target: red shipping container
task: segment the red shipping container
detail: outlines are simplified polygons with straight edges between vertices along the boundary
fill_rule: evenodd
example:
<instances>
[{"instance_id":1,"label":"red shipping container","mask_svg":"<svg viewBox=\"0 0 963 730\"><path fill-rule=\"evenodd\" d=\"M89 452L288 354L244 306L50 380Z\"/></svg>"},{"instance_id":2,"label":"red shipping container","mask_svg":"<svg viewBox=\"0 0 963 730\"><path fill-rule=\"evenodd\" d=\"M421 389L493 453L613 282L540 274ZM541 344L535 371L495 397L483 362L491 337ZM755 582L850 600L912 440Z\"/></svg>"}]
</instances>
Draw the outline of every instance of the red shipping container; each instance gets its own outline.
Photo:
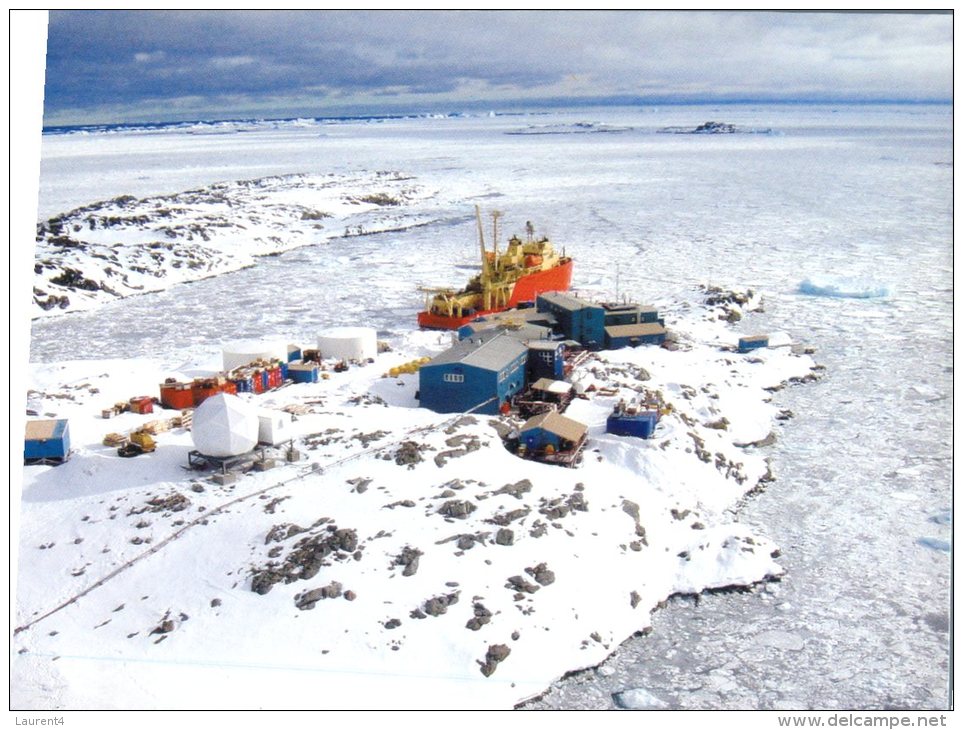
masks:
<instances>
[{"instance_id":1,"label":"red shipping container","mask_svg":"<svg viewBox=\"0 0 963 730\"><path fill-rule=\"evenodd\" d=\"M153 412L153 402L151 398L147 396L142 396L129 399L130 401L131 411L139 414L148 414Z\"/></svg>"},{"instance_id":2,"label":"red shipping container","mask_svg":"<svg viewBox=\"0 0 963 730\"><path fill-rule=\"evenodd\" d=\"M219 387L216 380L210 379L198 379L193 382L192 386L193 402L194 406L199 406L203 401L219 392Z\"/></svg>"},{"instance_id":3,"label":"red shipping container","mask_svg":"<svg viewBox=\"0 0 963 730\"><path fill-rule=\"evenodd\" d=\"M180 410L194 406L194 401L191 384L182 383L165 383L160 386L160 399L163 406L168 408Z\"/></svg>"}]
</instances>

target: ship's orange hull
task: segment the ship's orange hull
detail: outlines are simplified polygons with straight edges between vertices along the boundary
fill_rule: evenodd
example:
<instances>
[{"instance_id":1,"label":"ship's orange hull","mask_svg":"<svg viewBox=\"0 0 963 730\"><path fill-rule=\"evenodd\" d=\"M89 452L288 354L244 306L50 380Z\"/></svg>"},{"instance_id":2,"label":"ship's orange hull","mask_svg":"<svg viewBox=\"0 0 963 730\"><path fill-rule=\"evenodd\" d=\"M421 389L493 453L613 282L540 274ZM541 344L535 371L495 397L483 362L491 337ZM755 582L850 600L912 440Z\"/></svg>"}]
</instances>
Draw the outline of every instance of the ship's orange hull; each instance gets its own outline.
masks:
<instances>
[{"instance_id":1,"label":"ship's orange hull","mask_svg":"<svg viewBox=\"0 0 963 730\"><path fill-rule=\"evenodd\" d=\"M554 291L566 291L570 288L574 261L567 259L555 267L523 276L515 284L507 305L499 308L474 312L461 317L451 317L433 313L429 311L423 311L418 314L418 325L426 329L442 329L455 330L480 317L515 307L521 303L534 301L539 294Z\"/></svg>"}]
</instances>

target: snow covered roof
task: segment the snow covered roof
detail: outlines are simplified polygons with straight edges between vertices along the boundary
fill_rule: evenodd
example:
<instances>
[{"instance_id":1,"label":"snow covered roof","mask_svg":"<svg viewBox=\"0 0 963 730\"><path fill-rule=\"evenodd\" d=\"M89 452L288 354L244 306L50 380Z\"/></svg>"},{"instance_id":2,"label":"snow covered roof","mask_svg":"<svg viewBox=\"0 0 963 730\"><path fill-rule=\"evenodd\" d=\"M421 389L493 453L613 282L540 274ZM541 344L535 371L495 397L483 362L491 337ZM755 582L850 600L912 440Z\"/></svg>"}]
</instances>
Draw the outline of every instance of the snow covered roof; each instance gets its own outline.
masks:
<instances>
[{"instance_id":1,"label":"snow covered roof","mask_svg":"<svg viewBox=\"0 0 963 730\"><path fill-rule=\"evenodd\" d=\"M531 385L532 389L544 391L559 394L568 393L572 388L572 384L566 382L543 377Z\"/></svg>"}]
</instances>

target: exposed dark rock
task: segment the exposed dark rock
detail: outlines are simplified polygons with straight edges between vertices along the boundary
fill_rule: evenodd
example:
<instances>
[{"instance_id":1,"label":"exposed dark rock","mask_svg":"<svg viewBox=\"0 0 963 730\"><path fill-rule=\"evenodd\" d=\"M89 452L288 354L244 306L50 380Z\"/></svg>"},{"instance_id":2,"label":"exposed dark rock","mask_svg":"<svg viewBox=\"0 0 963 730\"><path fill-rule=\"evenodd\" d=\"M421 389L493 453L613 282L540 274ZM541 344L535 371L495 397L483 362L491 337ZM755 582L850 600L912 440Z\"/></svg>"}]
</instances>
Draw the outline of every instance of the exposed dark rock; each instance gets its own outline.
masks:
<instances>
[{"instance_id":1,"label":"exposed dark rock","mask_svg":"<svg viewBox=\"0 0 963 730\"><path fill-rule=\"evenodd\" d=\"M504 526L523 518L529 514L531 508L525 507L517 509L495 515L487 520L485 521L494 524Z\"/></svg>"},{"instance_id":2,"label":"exposed dark rock","mask_svg":"<svg viewBox=\"0 0 963 730\"><path fill-rule=\"evenodd\" d=\"M493 494L509 494L517 499L521 500L523 494L530 492L533 486L530 480L524 479L512 484L507 484L494 492Z\"/></svg>"},{"instance_id":3,"label":"exposed dark rock","mask_svg":"<svg viewBox=\"0 0 963 730\"><path fill-rule=\"evenodd\" d=\"M297 594L294 599L297 607L301 610L312 610L319 600L338 598L342 595L342 583L333 580L329 585Z\"/></svg>"},{"instance_id":4,"label":"exposed dark rock","mask_svg":"<svg viewBox=\"0 0 963 730\"><path fill-rule=\"evenodd\" d=\"M507 528L501 528L497 531L495 540L497 545L510 546L514 544L514 534L512 530Z\"/></svg>"},{"instance_id":5,"label":"exposed dark rock","mask_svg":"<svg viewBox=\"0 0 963 730\"><path fill-rule=\"evenodd\" d=\"M477 602L473 604L474 615L466 624L466 628L475 631L479 630L484 625L490 623L492 614L483 604Z\"/></svg>"},{"instance_id":6,"label":"exposed dark rock","mask_svg":"<svg viewBox=\"0 0 963 730\"><path fill-rule=\"evenodd\" d=\"M455 592L446 595L436 596L426 601L422 608L425 614L432 616L439 616L445 614L449 606L456 604L459 599L459 593Z\"/></svg>"},{"instance_id":7,"label":"exposed dark rock","mask_svg":"<svg viewBox=\"0 0 963 730\"><path fill-rule=\"evenodd\" d=\"M532 576L537 583L542 586L546 586L555 582L555 575L553 571L549 569L545 563L541 563L533 568L526 568L525 572Z\"/></svg>"},{"instance_id":8,"label":"exposed dark rock","mask_svg":"<svg viewBox=\"0 0 963 730\"><path fill-rule=\"evenodd\" d=\"M409 499L406 499L383 505L383 508L392 509L396 507L403 507L410 508L416 506L415 502Z\"/></svg>"},{"instance_id":9,"label":"exposed dark rock","mask_svg":"<svg viewBox=\"0 0 963 730\"><path fill-rule=\"evenodd\" d=\"M416 548L407 545L398 556L397 555L392 564L395 565L405 566L402 575L408 577L415 575L418 569L420 558L424 553Z\"/></svg>"},{"instance_id":10,"label":"exposed dark rock","mask_svg":"<svg viewBox=\"0 0 963 730\"><path fill-rule=\"evenodd\" d=\"M274 526L269 530L265 538L265 544L272 542L280 542L305 531L304 528L292 523L283 523Z\"/></svg>"},{"instance_id":11,"label":"exposed dark rock","mask_svg":"<svg viewBox=\"0 0 963 730\"><path fill-rule=\"evenodd\" d=\"M446 516L459 519L464 519L476 509L475 505L470 500L448 500L438 509L438 513Z\"/></svg>"},{"instance_id":12,"label":"exposed dark rock","mask_svg":"<svg viewBox=\"0 0 963 730\"><path fill-rule=\"evenodd\" d=\"M174 621L169 619L165 619L156 627L150 632L151 635L156 634L166 634L171 632L176 628Z\"/></svg>"},{"instance_id":13,"label":"exposed dark rock","mask_svg":"<svg viewBox=\"0 0 963 730\"><path fill-rule=\"evenodd\" d=\"M479 661L482 674L487 677L493 674L498 664L503 661L510 655L511 651L509 647L501 644L490 645L486 653L485 662Z\"/></svg>"},{"instance_id":14,"label":"exposed dark rock","mask_svg":"<svg viewBox=\"0 0 963 730\"><path fill-rule=\"evenodd\" d=\"M395 463L401 466L408 466L409 469L413 469L416 464L422 462L423 458L421 454L422 446L412 441L405 441L397 449L394 456Z\"/></svg>"},{"instance_id":15,"label":"exposed dark rock","mask_svg":"<svg viewBox=\"0 0 963 730\"><path fill-rule=\"evenodd\" d=\"M315 576L329 556L335 559L342 560L352 555L358 548L358 539L354 529L338 529L336 525L329 524L324 532L303 538L297 542L280 566L273 563L252 572L252 590L263 595L270 591L274 584L279 582L290 583L299 580L306 580Z\"/></svg>"},{"instance_id":16,"label":"exposed dark rock","mask_svg":"<svg viewBox=\"0 0 963 730\"><path fill-rule=\"evenodd\" d=\"M166 497L158 497L150 499L142 509L131 509L128 515L136 515L145 512L177 512L186 509L192 502L184 495L176 492Z\"/></svg>"},{"instance_id":17,"label":"exposed dark rock","mask_svg":"<svg viewBox=\"0 0 963 730\"><path fill-rule=\"evenodd\" d=\"M507 579L506 587L520 592L532 594L538 591L540 587L527 581L524 577L518 575L512 576Z\"/></svg>"}]
</instances>

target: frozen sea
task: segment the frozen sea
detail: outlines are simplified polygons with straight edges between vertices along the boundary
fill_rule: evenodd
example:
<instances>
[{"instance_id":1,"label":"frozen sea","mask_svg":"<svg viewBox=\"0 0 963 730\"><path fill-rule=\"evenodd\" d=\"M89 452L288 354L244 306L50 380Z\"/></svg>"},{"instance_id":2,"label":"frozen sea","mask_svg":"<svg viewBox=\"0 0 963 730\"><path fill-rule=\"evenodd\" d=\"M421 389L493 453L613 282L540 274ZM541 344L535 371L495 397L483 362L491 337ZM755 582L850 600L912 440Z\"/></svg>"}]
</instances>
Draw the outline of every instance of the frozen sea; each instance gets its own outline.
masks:
<instances>
[{"instance_id":1,"label":"frozen sea","mask_svg":"<svg viewBox=\"0 0 963 730\"><path fill-rule=\"evenodd\" d=\"M763 294L766 312L745 323L746 334L780 330L814 347L825 378L774 393L774 403L795 413L770 448L777 481L741 505L737 518L780 545L787 577L751 592L676 598L655 617L653 634L627 641L604 666L562 680L528 708L615 708L642 697L653 706L692 709L942 709L950 705L950 600L952 545L952 110L950 106L881 106L736 105L558 110L543 113L333 121L258 122L43 135L39 219L120 195L146 196L179 192L219 182L297 173L351 175L361 171L397 171L441 192L426 204L433 223L404 231L332 240L263 259L254 268L33 323L30 361L148 355L173 364L211 358L225 338L281 335L307 341L325 326L365 322L389 340L411 328L423 298L418 286L462 284L476 256L473 205L503 211L502 231L521 233L529 219L576 260L573 286L591 297L621 294L668 309L699 282L750 286ZM710 120L736 125L734 134L679 134Z\"/></svg>"}]
</instances>

